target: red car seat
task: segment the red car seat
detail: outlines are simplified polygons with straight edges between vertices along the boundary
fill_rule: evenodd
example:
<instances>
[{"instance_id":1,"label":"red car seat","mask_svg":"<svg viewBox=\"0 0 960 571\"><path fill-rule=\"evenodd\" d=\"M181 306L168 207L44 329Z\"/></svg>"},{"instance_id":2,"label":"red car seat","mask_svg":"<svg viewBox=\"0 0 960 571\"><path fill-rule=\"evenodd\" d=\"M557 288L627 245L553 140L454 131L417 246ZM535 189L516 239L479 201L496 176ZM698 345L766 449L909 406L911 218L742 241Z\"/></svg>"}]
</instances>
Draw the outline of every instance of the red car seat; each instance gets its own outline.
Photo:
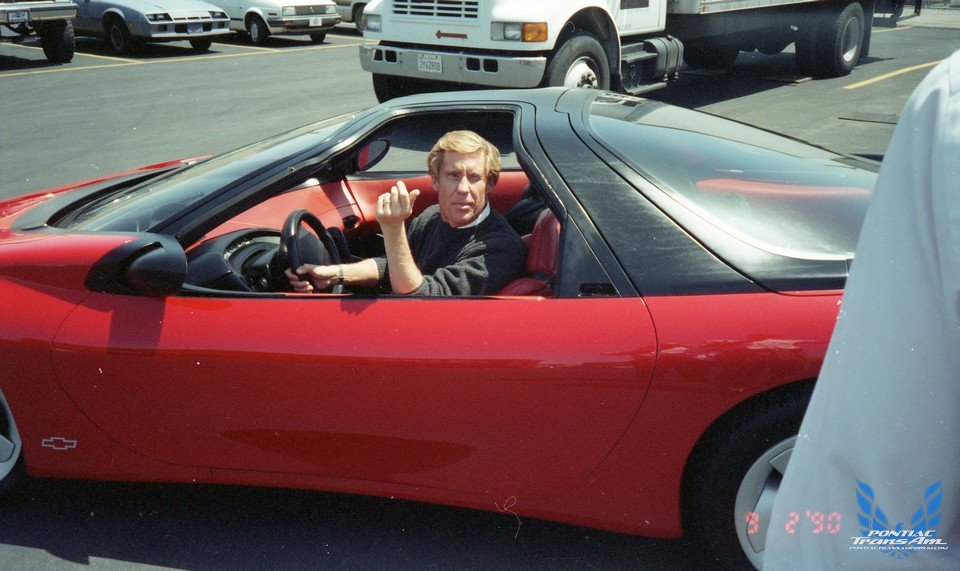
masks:
<instances>
[{"instance_id":1,"label":"red car seat","mask_svg":"<svg viewBox=\"0 0 960 571\"><path fill-rule=\"evenodd\" d=\"M555 276L561 226L554 214L548 209L544 209L537 219L536 223L530 235L524 237L528 245L528 252L525 272L523 276L509 283L501 290L500 295L528 295L551 296L553 283Z\"/></svg>"}]
</instances>

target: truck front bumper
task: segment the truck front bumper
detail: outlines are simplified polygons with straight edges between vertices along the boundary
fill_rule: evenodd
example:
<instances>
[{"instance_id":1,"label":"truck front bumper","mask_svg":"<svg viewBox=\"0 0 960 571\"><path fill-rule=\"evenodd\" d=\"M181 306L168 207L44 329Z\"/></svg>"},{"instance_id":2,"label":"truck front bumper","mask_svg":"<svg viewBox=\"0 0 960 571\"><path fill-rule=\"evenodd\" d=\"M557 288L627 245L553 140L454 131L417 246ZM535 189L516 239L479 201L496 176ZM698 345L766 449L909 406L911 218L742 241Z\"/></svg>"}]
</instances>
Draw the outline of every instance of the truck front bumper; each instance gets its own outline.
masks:
<instances>
[{"instance_id":1,"label":"truck front bumper","mask_svg":"<svg viewBox=\"0 0 960 571\"><path fill-rule=\"evenodd\" d=\"M32 2L28 3L6 3L0 4L0 24L15 24L54 20L64 20L76 17L77 6L71 2Z\"/></svg>"},{"instance_id":2,"label":"truck front bumper","mask_svg":"<svg viewBox=\"0 0 960 571\"><path fill-rule=\"evenodd\" d=\"M312 33L325 32L331 29L342 20L339 15L310 16L287 16L276 18L268 18L266 22L272 34L307 34Z\"/></svg>"},{"instance_id":3,"label":"truck front bumper","mask_svg":"<svg viewBox=\"0 0 960 571\"><path fill-rule=\"evenodd\" d=\"M391 75L435 81L472 84L491 87L518 88L536 87L541 83L546 67L546 57L537 55L525 57L514 57L462 52L458 53L382 45L360 45L359 50L362 70L378 74Z\"/></svg>"}]
</instances>

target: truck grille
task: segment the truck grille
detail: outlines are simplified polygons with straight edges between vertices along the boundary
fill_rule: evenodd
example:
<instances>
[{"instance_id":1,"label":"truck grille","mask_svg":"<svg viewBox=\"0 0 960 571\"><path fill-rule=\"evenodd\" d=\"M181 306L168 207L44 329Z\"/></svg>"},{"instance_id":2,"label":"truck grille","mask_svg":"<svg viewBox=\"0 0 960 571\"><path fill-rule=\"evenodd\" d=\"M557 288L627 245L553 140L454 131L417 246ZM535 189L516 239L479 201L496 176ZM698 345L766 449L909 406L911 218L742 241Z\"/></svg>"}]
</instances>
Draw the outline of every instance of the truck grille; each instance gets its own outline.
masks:
<instances>
[{"instance_id":1,"label":"truck grille","mask_svg":"<svg viewBox=\"0 0 960 571\"><path fill-rule=\"evenodd\" d=\"M478 1L446 0L393 0L393 11L394 15L425 17L478 19Z\"/></svg>"}]
</instances>

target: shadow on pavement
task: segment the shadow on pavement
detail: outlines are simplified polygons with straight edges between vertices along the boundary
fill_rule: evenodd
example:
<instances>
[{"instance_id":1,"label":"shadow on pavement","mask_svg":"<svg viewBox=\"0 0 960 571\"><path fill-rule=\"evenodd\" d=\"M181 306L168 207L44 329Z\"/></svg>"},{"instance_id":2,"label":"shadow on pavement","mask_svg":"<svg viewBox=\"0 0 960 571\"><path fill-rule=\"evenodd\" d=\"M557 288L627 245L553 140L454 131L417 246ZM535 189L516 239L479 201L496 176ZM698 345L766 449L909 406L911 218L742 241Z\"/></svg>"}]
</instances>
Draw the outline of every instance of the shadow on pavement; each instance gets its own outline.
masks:
<instances>
[{"instance_id":1,"label":"shadow on pavement","mask_svg":"<svg viewBox=\"0 0 960 571\"><path fill-rule=\"evenodd\" d=\"M653 540L501 514L377 498L299 491L218 486L150 485L54 481L40 481L33 484L25 498L1 507L4 525L0 527L0 543L41 550L78 567L90 565L91 559L189 569L230 568L328 568L332 566L369 569L392 568L647 568L694 569L691 546L682 541Z\"/></svg>"}]
</instances>

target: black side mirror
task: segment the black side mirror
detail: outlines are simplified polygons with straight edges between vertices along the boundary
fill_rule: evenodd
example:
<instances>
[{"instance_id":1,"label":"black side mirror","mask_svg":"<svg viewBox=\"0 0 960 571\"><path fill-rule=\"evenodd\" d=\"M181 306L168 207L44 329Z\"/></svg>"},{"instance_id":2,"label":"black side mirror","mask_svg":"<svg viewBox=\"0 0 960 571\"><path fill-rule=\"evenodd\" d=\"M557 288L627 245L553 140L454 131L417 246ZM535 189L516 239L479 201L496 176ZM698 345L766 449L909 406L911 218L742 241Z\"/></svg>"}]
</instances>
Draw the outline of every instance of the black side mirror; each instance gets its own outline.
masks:
<instances>
[{"instance_id":1,"label":"black side mirror","mask_svg":"<svg viewBox=\"0 0 960 571\"><path fill-rule=\"evenodd\" d=\"M164 297L179 292L184 283L187 266L186 256L182 247L173 237L156 234L147 234L113 250L99 260L94 265L87 277L86 284L90 290L105 293Z\"/></svg>"}]
</instances>

